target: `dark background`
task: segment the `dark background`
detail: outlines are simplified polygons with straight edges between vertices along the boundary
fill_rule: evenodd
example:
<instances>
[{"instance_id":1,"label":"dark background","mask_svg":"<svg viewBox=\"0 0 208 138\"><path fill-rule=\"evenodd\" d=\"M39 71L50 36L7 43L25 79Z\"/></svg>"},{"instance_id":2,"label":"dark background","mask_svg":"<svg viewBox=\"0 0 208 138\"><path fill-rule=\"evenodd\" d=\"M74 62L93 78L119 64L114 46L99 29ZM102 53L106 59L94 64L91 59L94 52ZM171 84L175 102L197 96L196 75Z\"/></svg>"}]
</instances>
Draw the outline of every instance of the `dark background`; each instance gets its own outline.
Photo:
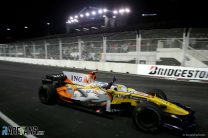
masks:
<instances>
[{"instance_id":1,"label":"dark background","mask_svg":"<svg viewBox=\"0 0 208 138\"><path fill-rule=\"evenodd\" d=\"M207 27L207 5L205 1L201 0L74 0L76 1L68 0L1 0L0 5L0 43L7 42L11 40L17 40L27 38L37 37L44 36L50 34L62 34L66 32L65 26L67 18L71 15L75 14L82 10L85 7L91 6L104 8L105 7L110 9L124 7L126 6L131 8L131 17L129 20L129 26L137 26L148 25L149 28L158 28L158 25L160 28L177 27ZM144 13L157 13L157 16L151 17L144 17L140 16ZM51 26L47 26L46 22L50 22ZM25 29L24 26L28 26L28 29ZM10 31L6 30L8 28L12 29Z\"/></svg>"}]
</instances>

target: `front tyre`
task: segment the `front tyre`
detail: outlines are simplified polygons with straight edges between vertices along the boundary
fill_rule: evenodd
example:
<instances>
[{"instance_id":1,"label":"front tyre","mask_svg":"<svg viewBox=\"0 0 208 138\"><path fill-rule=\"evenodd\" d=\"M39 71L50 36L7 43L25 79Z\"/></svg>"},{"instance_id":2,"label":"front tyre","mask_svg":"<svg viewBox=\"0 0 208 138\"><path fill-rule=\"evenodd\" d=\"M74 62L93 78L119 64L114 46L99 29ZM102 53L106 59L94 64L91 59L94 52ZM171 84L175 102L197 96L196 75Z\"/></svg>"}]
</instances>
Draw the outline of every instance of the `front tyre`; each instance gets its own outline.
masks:
<instances>
[{"instance_id":1,"label":"front tyre","mask_svg":"<svg viewBox=\"0 0 208 138\"><path fill-rule=\"evenodd\" d=\"M137 128L145 132L153 133L158 131L161 125L162 112L160 108L155 104L150 102L145 101L140 103L136 106L133 112L133 121Z\"/></svg>"},{"instance_id":2,"label":"front tyre","mask_svg":"<svg viewBox=\"0 0 208 138\"><path fill-rule=\"evenodd\" d=\"M56 89L53 85L49 84L45 85L40 86L39 91L39 98L42 103L45 104L51 105L56 103L57 98L56 97Z\"/></svg>"}]
</instances>

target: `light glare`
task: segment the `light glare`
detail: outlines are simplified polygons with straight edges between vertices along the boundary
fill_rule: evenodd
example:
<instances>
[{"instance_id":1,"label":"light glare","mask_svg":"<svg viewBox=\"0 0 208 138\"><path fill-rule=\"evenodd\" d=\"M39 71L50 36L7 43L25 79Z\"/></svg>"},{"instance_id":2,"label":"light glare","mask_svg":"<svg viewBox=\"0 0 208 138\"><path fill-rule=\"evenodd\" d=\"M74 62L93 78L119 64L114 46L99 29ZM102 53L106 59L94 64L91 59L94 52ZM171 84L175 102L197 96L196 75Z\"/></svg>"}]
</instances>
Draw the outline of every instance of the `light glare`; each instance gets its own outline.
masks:
<instances>
[{"instance_id":1,"label":"light glare","mask_svg":"<svg viewBox=\"0 0 208 138\"><path fill-rule=\"evenodd\" d=\"M123 14L125 10L123 9L121 9L120 8L119 13Z\"/></svg>"},{"instance_id":2,"label":"light glare","mask_svg":"<svg viewBox=\"0 0 208 138\"><path fill-rule=\"evenodd\" d=\"M94 11L92 11L92 15L96 15L96 12Z\"/></svg>"},{"instance_id":3,"label":"light glare","mask_svg":"<svg viewBox=\"0 0 208 138\"><path fill-rule=\"evenodd\" d=\"M131 12L130 11L130 9L126 8L125 11L127 13Z\"/></svg>"},{"instance_id":4,"label":"light glare","mask_svg":"<svg viewBox=\"0 0 208 138\"><path fill-rule=\"evenodd\" d=\"M99 9L98 12L100 14L104 13L103 12L102 9Z\"/></svg>"},{"instance_id":5,"label":"light glare","mask_svg":"<svg viewBox=\"0 0 208 138\"><path fill-rule=\"evenodd\" d=\"M69 20L65 23L70 24L71 24L71 21Z\"/></svg>"},{"instance_id":6,"label":"light glare","mask_svg":"<svg viewBox=\"0 0 208 138\"><path fill-rule=\"evenodd\" d=\"M103 12L106 13L107 11L107 9L103 9Z\"/></svg>"},{"instance_id":7,"label":"light glare","mask_svg":"<svg viewBox=\"0 0 208 138\"><path fill-rule=\"evenodd\" d=\"M87 12L85 15L88 17L90 14Z\"/></svg>"},{"instance_id":8,"label":"light glare","mask_svg":"<svg viewBox=\"0 0 208 138\"><path fill-rule=\"evenodd\" d=\"M116 14L119 12L116 10L114 10L113 13Z\"/></svg>"}]
</instances>

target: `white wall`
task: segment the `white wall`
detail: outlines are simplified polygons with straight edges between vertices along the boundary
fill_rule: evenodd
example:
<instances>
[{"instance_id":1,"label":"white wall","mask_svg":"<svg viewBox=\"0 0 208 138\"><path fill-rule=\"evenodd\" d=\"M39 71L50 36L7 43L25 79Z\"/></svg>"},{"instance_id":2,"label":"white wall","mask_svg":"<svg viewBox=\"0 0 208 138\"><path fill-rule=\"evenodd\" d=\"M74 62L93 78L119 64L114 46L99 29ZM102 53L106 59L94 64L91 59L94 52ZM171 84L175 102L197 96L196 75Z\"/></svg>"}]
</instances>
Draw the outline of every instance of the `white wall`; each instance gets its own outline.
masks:
<instances>
[{"instance_id":1,"label":"white wall","mask_svg":"<svg viewBox=\"0 0 208 138\"><path fill-rule=\"evenodd\" d=\"M126 61L135 60L137 55L137 53L135 52L130 52L126 53L109 53L103 54L103 56L105 55L106 60L109 61ZM140 52L140 59L138 60L142 60L146 61L146 64L156 64L156 52Z\"/></svg>"},{"instance_id":2,"label":"white wall","mask_svg":"<svg viewBox=\"0 0 208 138\"><path fill-rule=\"evenodd\" d=\"M101 62L83 61L62 60L44 59L23 58L11 57L0 57L0 60L7 61L17 62L26 63L42 65L55 66L63 67L67 67L74 68L72 67L79 68L84 69L84 68L92 70L96 70L97 69L103 71L108 71L119 72L124 73L128 72L132 74L136 74L137 72L137 66L136 64L120 63Z\"/></svg>"}]
</instances>

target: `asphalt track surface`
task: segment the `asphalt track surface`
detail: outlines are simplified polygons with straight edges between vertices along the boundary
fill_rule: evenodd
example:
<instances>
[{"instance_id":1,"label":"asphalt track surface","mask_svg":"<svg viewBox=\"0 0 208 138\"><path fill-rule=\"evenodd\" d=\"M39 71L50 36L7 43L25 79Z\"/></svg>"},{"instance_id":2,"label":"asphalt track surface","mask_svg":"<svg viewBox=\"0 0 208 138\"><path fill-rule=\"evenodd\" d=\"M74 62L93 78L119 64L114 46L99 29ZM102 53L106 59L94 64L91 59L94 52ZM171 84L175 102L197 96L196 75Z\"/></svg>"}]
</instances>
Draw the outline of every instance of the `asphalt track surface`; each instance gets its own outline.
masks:
<instances>
[{"instance_id":1,"label":"asphalt track surface","mask_svg":"<svg viewBox=\"0 0 208 138\"><path fill-rule=\"evenodd\" d=\"M110 119L104 117L59 105L49 106L40 103L38 96L38 89L41 84L41 80L46 74L55 73L59 73L64 70L68 71L85 72L84 70L53 67L43 66L8 62L0 61L0 111L15 122L21 126L38 126L39 130L45 131L45 135L36 137L55 138L65 138L63 137L72 138L168 138L180 137L164 130L156 134L147 134L137 130L132 122L131 118L128 118L120 116ZM98 72L97 75L98 80L107 82L112 80L113 75L115 75L117 79L117 83L122 83L130 87L141 89L159 88L165 91L168 97L172 101L178 102L192 107L196 112L197 123L199 132L196 133L208 136L208 84L202 84L194 82L180 82L172 80L165 80L122 74L118 74L103 72ZM0 119L0 126L8 125L4 120ZM17 137L24 137L22 136L14 136Z\"/></svg>"}]
</instances>

